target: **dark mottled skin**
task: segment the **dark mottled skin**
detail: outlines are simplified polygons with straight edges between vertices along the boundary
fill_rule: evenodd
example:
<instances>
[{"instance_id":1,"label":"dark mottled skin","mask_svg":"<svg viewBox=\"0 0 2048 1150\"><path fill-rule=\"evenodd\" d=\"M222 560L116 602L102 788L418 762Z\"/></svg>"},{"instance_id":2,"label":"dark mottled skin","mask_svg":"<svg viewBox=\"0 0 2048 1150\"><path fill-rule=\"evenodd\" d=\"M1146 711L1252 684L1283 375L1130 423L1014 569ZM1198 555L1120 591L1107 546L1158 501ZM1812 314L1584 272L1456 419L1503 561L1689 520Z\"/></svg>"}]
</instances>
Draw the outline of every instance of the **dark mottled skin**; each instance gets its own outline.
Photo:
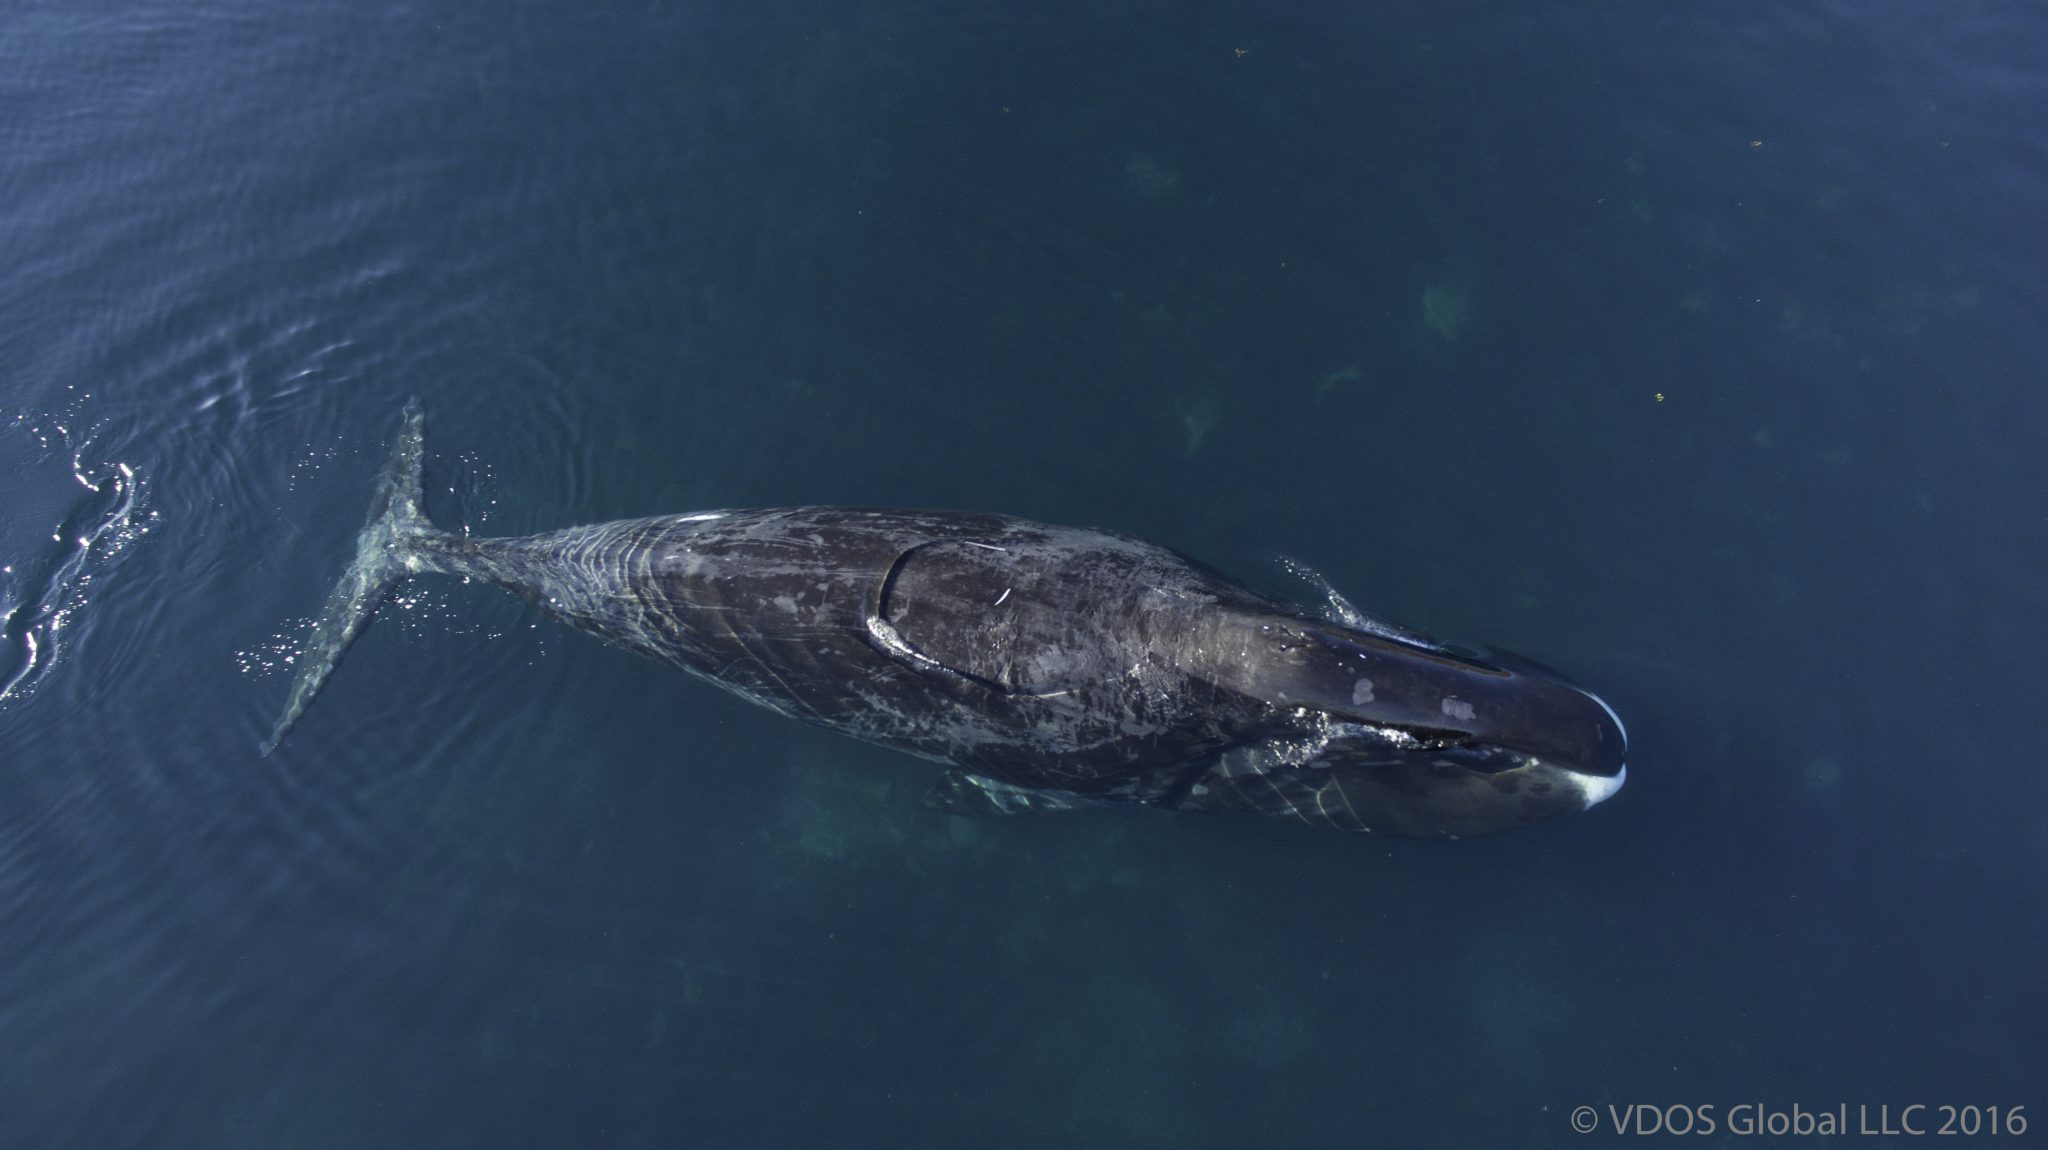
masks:
<instances>
[{"instance_id":1,"label":"dark mottled skin","mask_svg":"<svg viewBox=\"0 0 2048 1150\"><path fill-rule=\"evenodd\" d=\"M477 539L431 532L408 541L404 570L468 575L501 584L565 623L699 676L789 716L957 767L933 793L939 806L994 814L1110 801L1184 810L1233 809L1351 829L1414 835L1471 835L1547 819L1588 806L1552 750L1590 747L1619 767L1619 738L1575 691L1545 677L1463 661L1445 652L1288 611L1174 552L1114 533L1058 527L992 514L798 507L616 522L515 539ZM1498 745L1485 722L1542 727L1555 717L1566 734ZM1474 722L1427 722L1437 709L1469 711L1465 698L1482 700Z\"/></svg>"},{"instance_id":2,"label":"dark mottled skin","mask_svg":"<svg viewBox=\"0 0 2048 1150\"><path fill-rule=\"evenodd\" d=\"M1205 761L1275 723L1271 707L1186 678L1175 666L1197 619L1220 604L1267 610L1264 602L1168 551L1128 538L989 515L830 508L728 512L715 519L667 518L620 522L506 541L446 539L430 551L438 568L496 581L568 624L705 678L784 714L1005 781L1095 794L1111 790L1138 773Z\"/></svg>"}]
</instances>

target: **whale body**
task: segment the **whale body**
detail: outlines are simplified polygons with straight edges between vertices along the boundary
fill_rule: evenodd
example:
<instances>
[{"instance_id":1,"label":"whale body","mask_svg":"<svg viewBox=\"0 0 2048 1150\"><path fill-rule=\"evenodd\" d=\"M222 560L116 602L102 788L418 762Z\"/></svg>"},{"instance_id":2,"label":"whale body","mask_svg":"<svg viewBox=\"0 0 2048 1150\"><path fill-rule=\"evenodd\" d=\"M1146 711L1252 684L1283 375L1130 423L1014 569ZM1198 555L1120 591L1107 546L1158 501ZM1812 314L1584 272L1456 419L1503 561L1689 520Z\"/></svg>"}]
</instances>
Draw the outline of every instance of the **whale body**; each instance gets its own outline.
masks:
<instances>
[{"instance_id":1,"label":"whale body","mask_svg":"<svg viewBox=\"0 0 2048 1150\"><path fill-rule=\"evenodd\" d=\"M500 585L564 624L700 677L776 712L949 766L927 794L929 805L957 814L1000 815L1120 804L1174 811L1242 811L1326 827L1418 837L1459 837L1509 829L1583 810L1616 793L1625 778L1626 734L1616 714L1595 695L1524 659L1455 650L1360 613L1326 585L1329 611L1306 613L1273 601L1174 551L1114 532L1057 526L997 514L831 507L726 510L612 522L516 538L479 538L437 530L421 509L423 418L411 405L351 563L300 655L298 675L264 752L286 736L395 582L419 574L457 575Z\"/></svg>"}]
</instances>

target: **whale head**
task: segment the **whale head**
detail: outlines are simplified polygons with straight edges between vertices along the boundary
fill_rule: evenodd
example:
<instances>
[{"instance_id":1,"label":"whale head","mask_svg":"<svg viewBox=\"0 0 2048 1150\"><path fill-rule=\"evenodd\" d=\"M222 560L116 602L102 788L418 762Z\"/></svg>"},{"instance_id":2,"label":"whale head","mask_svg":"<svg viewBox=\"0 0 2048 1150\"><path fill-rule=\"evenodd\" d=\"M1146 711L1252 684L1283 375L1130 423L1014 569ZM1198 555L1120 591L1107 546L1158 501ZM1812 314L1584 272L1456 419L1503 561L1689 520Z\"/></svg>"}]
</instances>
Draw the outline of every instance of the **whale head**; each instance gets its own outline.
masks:
<instances>
[{"instance_id":1,"label":"whale head","mask_svg":"<svg viewBox=\"0 0 2048 1150\"><path fill-rule=\"evenodd\" d=\"M1465 837L1512 829L1583 811L1617 794L1626 779L1627 733L1617 713L1596 694L1531 661L1502 652L1475 653L1315 619L1272 617L1248 621L1233 646L1236 658L1218 665L1220 684L1258 698L1289 720L1283 733L1229 752L1203 781L1216 806L1252 807L1270 815L1410 837Z\"/></svg>"}]
</instances>

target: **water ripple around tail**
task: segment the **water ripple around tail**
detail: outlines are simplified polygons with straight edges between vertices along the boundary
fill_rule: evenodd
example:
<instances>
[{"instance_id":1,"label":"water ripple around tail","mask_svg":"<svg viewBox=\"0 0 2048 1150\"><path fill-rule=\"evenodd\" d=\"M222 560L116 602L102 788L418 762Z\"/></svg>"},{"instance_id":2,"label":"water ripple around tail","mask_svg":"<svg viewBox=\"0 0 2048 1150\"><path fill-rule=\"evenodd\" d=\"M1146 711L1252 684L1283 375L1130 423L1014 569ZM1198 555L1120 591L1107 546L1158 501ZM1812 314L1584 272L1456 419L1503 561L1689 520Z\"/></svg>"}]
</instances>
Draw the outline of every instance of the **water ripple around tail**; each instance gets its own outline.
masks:
<instances>
[{"instance_id":1,"label":"water ripple around tail","mask_svg":"<svg viewBox=\"0 0 2048 1150\"><path fill-rule=\"evenodd\" d=\"M0 706L28 695L60 662L80 613L89 605L95 584L107 575L153 524L141 478L129 463L101 457L89 432L80 433L64 420L18 416L3 431L34 444L25 461L0 478L11 514L0 532Z\"/></svg>"}]
</instances>

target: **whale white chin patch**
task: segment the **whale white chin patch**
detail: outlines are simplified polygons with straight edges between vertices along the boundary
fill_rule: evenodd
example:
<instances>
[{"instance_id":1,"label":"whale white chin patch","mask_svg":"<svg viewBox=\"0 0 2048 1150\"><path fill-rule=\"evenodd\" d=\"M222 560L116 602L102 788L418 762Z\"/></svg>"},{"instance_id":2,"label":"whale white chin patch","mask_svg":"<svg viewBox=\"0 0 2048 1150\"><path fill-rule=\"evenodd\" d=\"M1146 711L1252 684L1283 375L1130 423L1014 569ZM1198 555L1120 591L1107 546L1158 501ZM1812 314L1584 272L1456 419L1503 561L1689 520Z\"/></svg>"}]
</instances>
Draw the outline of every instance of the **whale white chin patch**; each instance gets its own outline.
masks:
<instances>
[{"instance_id":1,"label":"whale white chin patch","mask_svg":"<svg viewBox=\"0 0 2048 1150\"><path fill-rule=\"evenodd\" d=\"M1626 768L1624 764L1612 777L1565 771L1566 780L1580 792L1584 800L1584 808L1589 808L1609 798L1621 789L1626 779Z\"/></svg>"}]
</instances>

